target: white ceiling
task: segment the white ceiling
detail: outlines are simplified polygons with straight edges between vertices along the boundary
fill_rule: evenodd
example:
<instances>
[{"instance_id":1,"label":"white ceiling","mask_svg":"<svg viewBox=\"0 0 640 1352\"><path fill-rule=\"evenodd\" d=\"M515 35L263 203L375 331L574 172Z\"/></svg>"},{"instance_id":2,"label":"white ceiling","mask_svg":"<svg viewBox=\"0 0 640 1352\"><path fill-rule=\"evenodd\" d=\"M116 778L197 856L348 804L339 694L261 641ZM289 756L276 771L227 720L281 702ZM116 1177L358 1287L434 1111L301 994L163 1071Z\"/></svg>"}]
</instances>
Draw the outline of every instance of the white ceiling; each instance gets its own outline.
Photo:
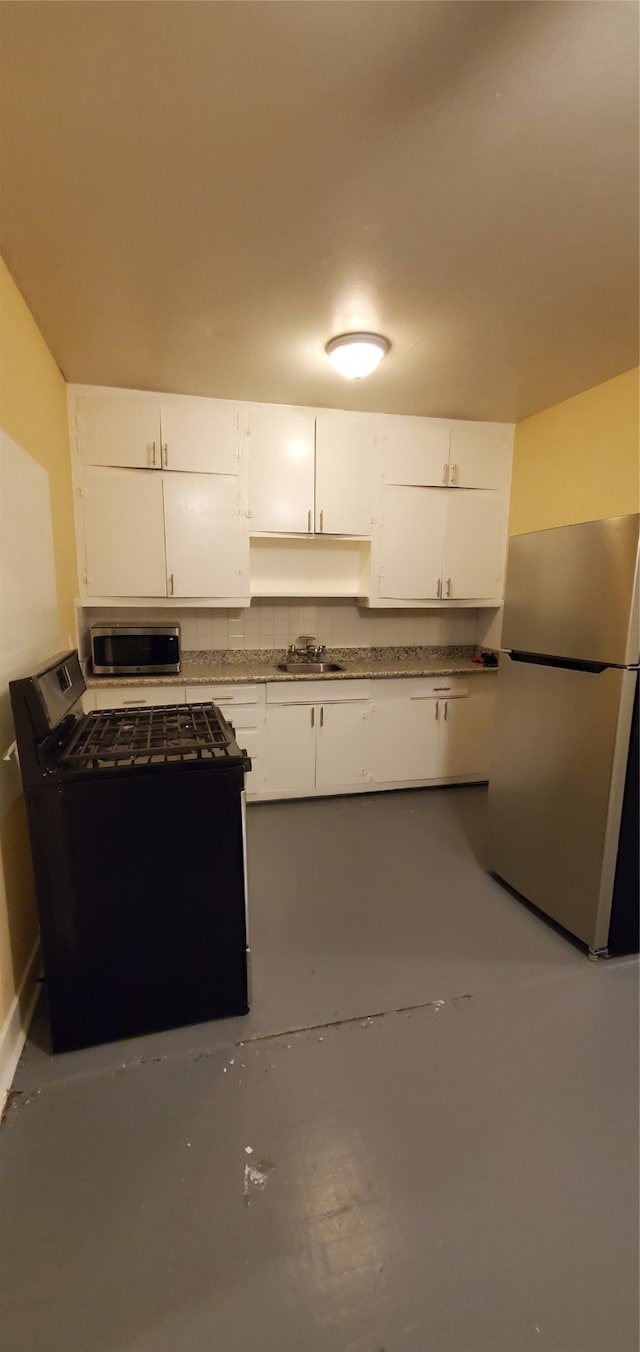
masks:
<instances>
[{"instance_id":1,"label":"white ceiling","mask_svg":"<svg viewBox=\"0 0 640 1352\"><path fill-rule=\"evenodd\" d=\"M105 3L100 0L2 3L2 252L66 378L75 381L250 399L460 417L516 420L638 363L638 6L625 0L562 2L447 0L244 0ZM346 382L330 367L322 348L332 334L359 327L384 332L394 346L377 373L361 384Z\"/></svg>"}]
</instances>

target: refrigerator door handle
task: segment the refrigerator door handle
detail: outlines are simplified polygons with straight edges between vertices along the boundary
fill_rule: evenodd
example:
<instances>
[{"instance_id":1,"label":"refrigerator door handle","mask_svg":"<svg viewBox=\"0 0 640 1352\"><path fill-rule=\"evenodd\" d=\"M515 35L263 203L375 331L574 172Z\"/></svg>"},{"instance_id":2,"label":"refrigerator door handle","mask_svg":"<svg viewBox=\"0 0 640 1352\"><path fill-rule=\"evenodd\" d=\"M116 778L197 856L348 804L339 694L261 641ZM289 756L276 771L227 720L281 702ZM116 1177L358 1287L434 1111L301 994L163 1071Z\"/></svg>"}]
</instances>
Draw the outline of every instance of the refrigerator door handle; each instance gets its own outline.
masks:
<instances>
[{"instance_id":1,"label":"refrigerator door handle","mask_svg":"<svg viewBox=\"0 0 640 1352\"><path fill-rule=\"evenodd\" d=\"M576 671L598 674L608 669L610 664L569 658L563 658L550 655L515 650L511 650L508 654L513 662Z\"/></svg>"}]
</instances>

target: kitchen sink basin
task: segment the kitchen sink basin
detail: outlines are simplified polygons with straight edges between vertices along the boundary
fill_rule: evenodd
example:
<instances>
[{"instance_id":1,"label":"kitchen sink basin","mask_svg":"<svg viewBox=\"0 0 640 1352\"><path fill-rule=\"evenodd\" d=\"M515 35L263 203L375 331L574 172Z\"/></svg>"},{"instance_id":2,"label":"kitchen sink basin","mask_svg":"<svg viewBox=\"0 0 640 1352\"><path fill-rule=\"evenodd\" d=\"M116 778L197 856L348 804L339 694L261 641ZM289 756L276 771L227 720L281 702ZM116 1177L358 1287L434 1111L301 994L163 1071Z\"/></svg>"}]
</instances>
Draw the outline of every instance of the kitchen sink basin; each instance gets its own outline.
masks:
<instances>
[{"instance_id":1,"label":"kitchen sink basin","mask_svg":"<svg viewBox=\"0 0 640 1352\"><path fill-rule=\"evenodd\" d=\"M344 670L344 667L339 663L331 661L308 661L304 660L298 661L293 660L282 662L277 664L277 669L282 672L294 675L316 675L339 672Z\"/></svg>"}]
</instances>

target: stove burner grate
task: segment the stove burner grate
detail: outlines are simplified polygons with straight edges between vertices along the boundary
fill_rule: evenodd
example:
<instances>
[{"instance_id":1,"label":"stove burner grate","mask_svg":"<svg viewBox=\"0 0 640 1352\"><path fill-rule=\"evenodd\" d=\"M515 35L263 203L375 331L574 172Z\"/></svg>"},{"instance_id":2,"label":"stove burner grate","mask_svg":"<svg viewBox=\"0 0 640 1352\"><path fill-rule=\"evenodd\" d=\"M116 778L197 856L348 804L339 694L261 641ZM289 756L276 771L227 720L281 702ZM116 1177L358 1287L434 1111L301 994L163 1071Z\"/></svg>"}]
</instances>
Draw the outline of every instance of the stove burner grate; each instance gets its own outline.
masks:
<instances>
[{"instance_id":1,"label":"stove burner grate","mask_svg":"<svg viewBox=\"0 0 640 1352\"><path fill-rule=\"evenodd\" d=\"M69 770L185 763L199 761L223 760L229 756L233 738L230 730L213 704L129 708L125 710L105 710L90 714L80 721L60 760L60 765Z\"/></svg>"}]
</instances>

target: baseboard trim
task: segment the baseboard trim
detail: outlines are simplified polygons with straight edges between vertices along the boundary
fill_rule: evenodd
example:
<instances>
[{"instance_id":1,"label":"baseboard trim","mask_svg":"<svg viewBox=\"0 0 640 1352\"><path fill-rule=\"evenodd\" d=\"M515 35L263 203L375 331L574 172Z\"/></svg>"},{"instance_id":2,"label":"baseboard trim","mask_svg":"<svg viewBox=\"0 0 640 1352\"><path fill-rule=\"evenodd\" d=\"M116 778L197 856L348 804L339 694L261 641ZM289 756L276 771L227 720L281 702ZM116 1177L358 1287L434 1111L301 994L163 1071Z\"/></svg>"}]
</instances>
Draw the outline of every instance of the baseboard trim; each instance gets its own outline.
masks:
<instances>
[{"instance_id":1,"label":"baseboard trim","mask_svg":"<svg viewBox=\"0 0 640 1352\"><path fill-rule=\"evenodd\" d=\"M24 1045L31 1020L41 988L38 979L41 967L40 943L39 936L35 942L19 988L15 996L0 1033L0 1111L4 1109L6 1098L11 1086Z\"/></svg>"}]
</instances>

